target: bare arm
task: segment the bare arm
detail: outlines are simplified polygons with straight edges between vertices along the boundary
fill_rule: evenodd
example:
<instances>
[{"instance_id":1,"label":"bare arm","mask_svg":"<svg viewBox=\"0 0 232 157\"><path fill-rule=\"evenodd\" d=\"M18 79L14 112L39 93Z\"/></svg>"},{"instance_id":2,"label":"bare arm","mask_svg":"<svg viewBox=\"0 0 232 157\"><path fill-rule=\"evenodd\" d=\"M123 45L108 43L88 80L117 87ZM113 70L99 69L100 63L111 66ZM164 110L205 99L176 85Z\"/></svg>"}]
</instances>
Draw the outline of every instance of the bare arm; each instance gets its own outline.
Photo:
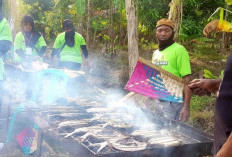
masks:
<instances>
[{"instance_id":1,"label":"bare arm","mask_svg":"<svg viewBox=\"0 0 232 157\"><path fill-rule=\"evenodd\" d=\"M216 156L217 157L232 157L232 148L231 150L232 144L232 134L230 134L230 135L226 142L223 146L219 151Z\"/></svg>"},{"instance_id":2,"label":"bare arm","mask_svg":"<svg viewBox=\"0 0 232 157\"><path fill-rule=\"evenodd\" d=\"M188 120L190 116L190 103L192 94L190 89L189 89L187 85L185 85L184 90L185 97L184 101L184 105L180 113L179 121L180 120L185 122L188 121ZM191 79L191 76L189 75L185 76L183 78L185 82L189 83Z\"/></svg>"}]
</instances>

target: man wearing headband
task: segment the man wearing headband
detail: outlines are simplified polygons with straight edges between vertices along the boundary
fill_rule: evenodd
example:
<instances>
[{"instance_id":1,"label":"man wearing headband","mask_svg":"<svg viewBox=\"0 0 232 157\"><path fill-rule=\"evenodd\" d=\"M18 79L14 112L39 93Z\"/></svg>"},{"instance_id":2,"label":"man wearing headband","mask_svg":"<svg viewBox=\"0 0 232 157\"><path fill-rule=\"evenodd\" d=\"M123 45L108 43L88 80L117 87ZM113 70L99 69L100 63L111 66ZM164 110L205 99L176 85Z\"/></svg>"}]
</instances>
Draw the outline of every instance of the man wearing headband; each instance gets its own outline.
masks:
<instances>
[{"instance_id":1,"label":"man wearing headband","mask_svg":"<svg viewBox=\"0 0 232 157\"><path fill-rule=\"evenodd\" d=\"M162 19L157 22L156 29L156 37L158 41L158 48L157 50L153 52L152 61L153 64L160 66L164 69L178 77L182 78L187 82L191 81L190 80L191 70L188 52L187 51L183 46L179 44L174 41L174 23L172 20L166 19ZM159 100L155 100L155 112L159 113L168 118L184 121L188 121L190 114L189 110L191 97L191 93L190 89L186 86L185 85L184 92L184 103L167 102Z\"/></svg>"}]
</instances>

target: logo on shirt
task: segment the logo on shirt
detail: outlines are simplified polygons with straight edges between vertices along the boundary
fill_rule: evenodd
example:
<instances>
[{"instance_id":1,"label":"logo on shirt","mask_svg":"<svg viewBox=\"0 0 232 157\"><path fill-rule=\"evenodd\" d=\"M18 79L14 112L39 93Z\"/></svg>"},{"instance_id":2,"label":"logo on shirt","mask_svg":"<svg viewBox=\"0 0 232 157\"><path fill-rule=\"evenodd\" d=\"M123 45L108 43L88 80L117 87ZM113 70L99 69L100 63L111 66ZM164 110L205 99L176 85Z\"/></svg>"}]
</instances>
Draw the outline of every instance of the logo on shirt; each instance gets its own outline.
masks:
<instances>
[{"instance_id":1,"label":"logo on shirt","mask_svg":"<svg viewBox=\"0 0 232 157\"><path fill-rule=\"evenodd\" d=\"M158 66L162 65L160 66L164 65L168 65L168 62L166 61L164 61L164 54L162 53L158 50L157 50L155 51L154 51L152 59L152 63L156 65L160 65Z\"/></svg>"}]
</instances>

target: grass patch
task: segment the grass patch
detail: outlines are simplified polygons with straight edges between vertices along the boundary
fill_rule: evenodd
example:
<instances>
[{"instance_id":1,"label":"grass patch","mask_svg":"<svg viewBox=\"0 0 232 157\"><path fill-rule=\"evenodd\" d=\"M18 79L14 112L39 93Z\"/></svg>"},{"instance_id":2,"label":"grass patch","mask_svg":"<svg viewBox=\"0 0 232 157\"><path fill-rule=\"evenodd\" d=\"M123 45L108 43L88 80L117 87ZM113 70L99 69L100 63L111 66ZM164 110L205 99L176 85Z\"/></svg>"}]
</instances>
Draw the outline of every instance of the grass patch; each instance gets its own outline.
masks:
<instances>
[{"instance_id":1,"label":"grass patch","mask_svg":"<svg viewBox=\"0 0 232 157\"><path fill-rule=\"evenodd\" d=\"M214 123L214 112L213 110L207 111L201 111L193 110L195 111L191 111L191 117L188 123L196 128L200 128L199 129L204 131L205 132L210 134L213 135Z\"/></svg>"},{"instance_id":2,"label":"grass patch","mask_svg":"<svg viewBox=\"0 0 232 157\"><path fill-rule=\"evenodd\" d=\"M199 111L207 109L212 107L212 105L214 105L216 99L216 95L214 94L213 93L210 97L208 96L203 96L201 97L197 96L193 96L191 100L190 110L192 111L197 110Z\"/></svg>"},{"instance_id":3,"label":"grass patch","mask_svg":"<svg viewBox=\"0 0 232 157\"><path fill-rule=\"evenodd\" d=\"M188 123L193 126L202 130L210 134L213 134L214 120L213 122L214 112L214 107L216 98L216 94L212 94L209 98L209 96L203 96L201 97L197 96L193 96L191 101L190 110L190 119Z\"/></svg>"}]
</instances>

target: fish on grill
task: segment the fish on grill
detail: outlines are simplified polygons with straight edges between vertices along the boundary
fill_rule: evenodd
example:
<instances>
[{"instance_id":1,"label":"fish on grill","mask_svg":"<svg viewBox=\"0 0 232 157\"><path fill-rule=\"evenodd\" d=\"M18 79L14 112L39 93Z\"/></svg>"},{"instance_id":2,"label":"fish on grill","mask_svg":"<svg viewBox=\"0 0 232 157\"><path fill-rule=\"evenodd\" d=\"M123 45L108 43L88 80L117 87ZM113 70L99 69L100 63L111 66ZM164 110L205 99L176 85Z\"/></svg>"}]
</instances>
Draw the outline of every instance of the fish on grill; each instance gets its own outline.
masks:
<instances>
[{"instance_id":1,"label":"fish on grill","mask_svg":"<svg viewBox=\"0 0 232 157\"><path fill-rule=\"evenodd\" d=\"M104 127L108 126L109 125L113 127L120 128L131 128L132 126L132 125L125 123L120 123L116 121L109 121L105 123Z\"/></svg>"},{"instance_id":2,"label":"fish on grill","mask_svg":"<svg viewBox=\"0 0 232 157\"><path fill-rule=\"evenodd\" d=\"M166 136L162 137L162 136L158 138L153 138L148 141L149 144L155 145L170 146L177 146L181 144L181 142L179 140L172 136Z\"/></svg>"},{"instance_id":3,"label":"fish on grill","mask_svg":"<svg viewBox=\"0 0 232 157\"><path fill-rule=\"evenodd\" d=\"M101 107L103 108L98 107L100 108L91 108L87 109L87 112L92 112L90 113L94 112L101 113L103 112L104 113L113 112L112 108L107 108Z\"/></svg>"},{"instance_id":4,"label":"fish on grill","mask_svg":"<svg viewBox=\"0 0 232 157\"><path fill-rule=\"evenodd\" d=\"M114 140L113 138L113 140L109 140L110 145L116 149L124 151L138 151L146 149L147 145L146 143L138 141L131 137L127 137L127 138L118 139Z\"/></svg>"},{"instance_id":5,"label":"fish on grill","mask_svg":"<svg viewBox=\"0 0 232 157\"><path fill-rule=\"evenodd\" d=\"M70 126L83 125L87 124L92 120L86 119L82 119L84 120L72 120L61 122L58 124L58 128L60 128L66 126Z\"/></svg>"},{"instance_id":6,"label":"fish on grill","mask_svg":"<svg viewBox=\"0 0 232 157\"><path fill-rule=\"evenodd\" d=\"M159 131L157 130L137 130L132 133L133 136L138 137L142 137L142 138L147 140L148 142L148 144L153 145L170 146L177 146L181 144L180 140L179 140L175 137L171 135L170 134L166 129L163 129Z\"/></svg>"},{"instance_id":7,"label":"fish on grill","mask_svg":"<svg viewBox=\"0 0 232 157\"><path fill-rule=\"evenodd\" d=\"M95 132L96 137L102 138L106 140L109 139L118 139L123 137L127 137L126 136L119 132L114 130L101 130L103 129L100 130Z\"/></svg>"},{"instance_id":8,"label":"fish on grill","mask_svg":"<svg viewBox=\"0 0 232 157\"><path fill-rule=\"evenodd\" d=\"M133 131L131 135L134 136L142 136L144 138L151 138L155 136L162 136L162 135L159 131L153 130L137 130Z\"/></svg>"},{"instance_id":9,"label":"fish on grill","mask_svg":"<svg viewBox=\"0 0 232 157\"><path fill-rule=\"evenodd\" d=\"M78 140L79 141L81 141L87 138L87 136L92 135L94 135L94 131L99 130L103 129L102 128L101 126L91 126L89 127L84 127L75 129L73 132L68 133L64 133L65 135L63 139L67 139L67 138L71 137ZM78 138L77 135L79 132L80 136Z\"/></svg>"}]
</instances>

